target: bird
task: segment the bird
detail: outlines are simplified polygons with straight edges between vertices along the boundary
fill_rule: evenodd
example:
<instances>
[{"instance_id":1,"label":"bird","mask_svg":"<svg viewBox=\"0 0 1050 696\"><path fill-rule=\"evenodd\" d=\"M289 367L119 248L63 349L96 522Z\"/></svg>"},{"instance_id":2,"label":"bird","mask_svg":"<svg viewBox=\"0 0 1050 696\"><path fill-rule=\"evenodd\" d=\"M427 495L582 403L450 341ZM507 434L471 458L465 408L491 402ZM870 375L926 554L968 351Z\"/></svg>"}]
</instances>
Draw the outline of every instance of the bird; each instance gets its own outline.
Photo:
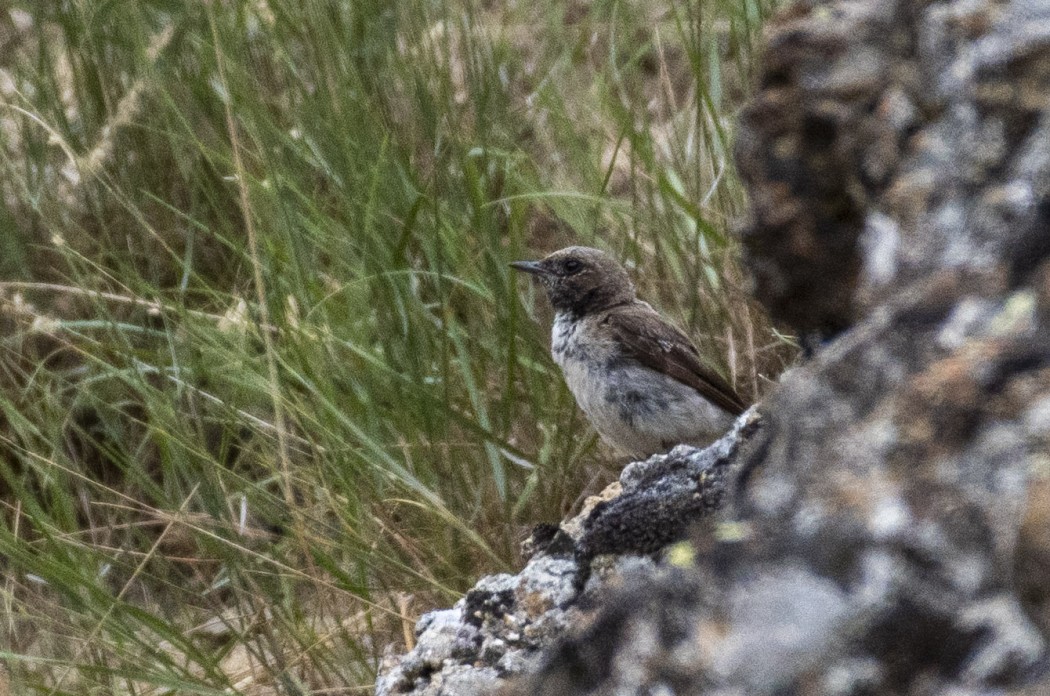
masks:
<instances>
[{"instance_id":1,"label":"bird","mask_svg":"<svg viewBox=\"0 0 1050 696\"><path fill-rule=\"evenodd\" d=\"M510 267L533 276L545 291L555 313L551 334L551 353L576 401L601 438L619 452L641 459L665 451L678 444L707 445L730 429L736 417L747 409L747 402L721 377L703 365L698 351L686 335L636 295L635 287L623 266L607 253L590 247L572 246L554 252L540 260L511 262Z\"/></svg>"}]
</instances>

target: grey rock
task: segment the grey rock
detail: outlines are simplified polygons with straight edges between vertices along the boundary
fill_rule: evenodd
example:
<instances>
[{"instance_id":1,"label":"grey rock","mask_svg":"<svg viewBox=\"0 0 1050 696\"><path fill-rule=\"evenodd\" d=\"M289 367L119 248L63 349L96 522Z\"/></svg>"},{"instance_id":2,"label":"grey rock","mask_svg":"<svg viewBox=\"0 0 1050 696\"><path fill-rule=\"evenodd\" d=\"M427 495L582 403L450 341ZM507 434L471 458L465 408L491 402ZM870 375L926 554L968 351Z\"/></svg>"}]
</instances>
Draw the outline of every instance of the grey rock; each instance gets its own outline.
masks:
<instances>
[{"instance_id":1,"label":"grey rock","mask_svg":"<svg viewBox=\"0 0 1050 696\"><path fill-rule=\"evenodd\" d=\"M729 616L728 632L724 639L722 648L712 666L721 679L741 684L747 691L768 692L789 684L799 675L823 659L841 643L843 637L835 628L846 624L846 613L859 611L859 607L851 607L845 592L829 580L799 567L771 567L767 572L733 588L728 599Z\"/></svg>"},{"instance_id":2,"label":"grey rock","mask_svg":"<svg viewBox=\"0 0 1050 696\"><path fill-rule=\"evenodd\" d=\"M554 644L566 631L572 612L570 605L577 595L577 564L572 558L538 555L517 575L502 574L484 577L451 609L426 613L416 624L417 643L409 653L385 661L376 685L376 695L413 694L420 696L469 696L495 693L507 675L522 674L535 664L542 648Z\"/></svg>"},{"instance_id":3,"label":"grey rock","mask_svg":"<svg viewBox=\"0 0 1050 696\"><path fill-rule=\"evenodd\" d=\"M658 455L626 467L620 478L622 489L621 495L595 506L583 524L583 532L577 543L577 557L583 559L610 553L631 554L655 552L671 543L683 539L696 520L717 510L722 504L726 491L726 484L736 452L762 426L757 411L751 409L740 416L731 431L711 445L702 449L680 445L666 455Z\"/></svg>"}]
</instances>

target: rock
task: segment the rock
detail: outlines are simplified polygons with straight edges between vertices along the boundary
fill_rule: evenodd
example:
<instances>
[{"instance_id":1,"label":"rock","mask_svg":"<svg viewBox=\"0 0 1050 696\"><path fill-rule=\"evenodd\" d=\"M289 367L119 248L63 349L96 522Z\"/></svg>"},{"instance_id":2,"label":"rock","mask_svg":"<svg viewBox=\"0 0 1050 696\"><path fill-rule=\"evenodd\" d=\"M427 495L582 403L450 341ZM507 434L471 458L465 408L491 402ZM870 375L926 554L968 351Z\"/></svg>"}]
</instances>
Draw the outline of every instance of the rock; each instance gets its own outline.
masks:
<instances>
[{"instance_id":1,"label":"rock","mask_svg":"<svg viewBox=\"0 0 1050 696\"><path fill-rule=\"evenodd\" d=\"M602 604L602 596L657 571L655 562L634 554L659 550L667 542L685 538L692 520L716 509L724 491L725 470L730 456L756 427L757 417L752 413L743 415L732 432L704 451L685 446L626 468L619 482L588 502L576 518L566 521L556 532L544 526L538 533L543 539L530 541L538 550L521 572L483 577L452 609L426 613L416 625L417 644L408 654L386 660L376 686L377 696L401 694L465 696L491 694L508 677L524 674L537 666L542 650L558 643L569 631L570 624L582 625ZM650 485L656 481L663 491L682 490L673 500L684 502L680 510L669 504L665 519L632 515L661 500L652 496ZM609 529L619 530L619 537Z\"/></svg>"},{"instance_id":2,"label":"rock","mask_svg":"<svg viewBox=\"0 0 1050 696\"><path fill-rule=\"evenodd\" d=\"M427 613L419 620L416 627L417 643L408 654L387 661L377 682L376 693L381 696L410 693L431 696L443 695L490 694L507 674L520 674L533 664L541 648L555 643L564 632L572 614L571 603L577 597L576 582L578 566L571 557L538 555L517 575L502 574L484 577L451 609Z\"/></svg>"},{"instance_id":3,"label":"rock","mask_svg":"<svg viewBox=\"0 0 1050 696\"><path fill-rule=\"evenodd\" d=\"M760 421L754 409L740 416L731 432L707 448L699 449L688 446L678 446L666 455L657 455L644 462L636 462L627 466L621 474L617 495L587 510L577 542L576 553L583 562L599 554L620 553L652 553L684 537L695 520L719 508L725 494L725 484L733 457L740 446L758 430Z\"/></svg>"}]
</instances>

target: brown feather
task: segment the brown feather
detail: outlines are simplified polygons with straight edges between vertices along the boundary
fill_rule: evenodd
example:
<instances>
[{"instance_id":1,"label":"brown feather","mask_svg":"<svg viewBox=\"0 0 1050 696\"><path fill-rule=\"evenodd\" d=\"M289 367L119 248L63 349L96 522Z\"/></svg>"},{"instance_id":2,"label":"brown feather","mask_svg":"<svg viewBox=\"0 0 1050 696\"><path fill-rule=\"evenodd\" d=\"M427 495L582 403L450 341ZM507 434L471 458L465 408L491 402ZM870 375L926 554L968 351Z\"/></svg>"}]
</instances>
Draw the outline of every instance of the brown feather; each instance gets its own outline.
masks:
<instances>
[{"instance_id":1,"label":"brown feather","mask_svg":"<svg viewBox=\"0 0 1050 696\"><path fill-rule=\"evenodd\" d=\"M689 339L679 330L667 322L646 303L639 301L607 310L600 322L611 328L614 335L624 348L626 355L654 370L658 371L692 387L709 401L735 416L746 410L747 404L726 381L701 363L698 352Z\"/></svg>"}]
</instances>

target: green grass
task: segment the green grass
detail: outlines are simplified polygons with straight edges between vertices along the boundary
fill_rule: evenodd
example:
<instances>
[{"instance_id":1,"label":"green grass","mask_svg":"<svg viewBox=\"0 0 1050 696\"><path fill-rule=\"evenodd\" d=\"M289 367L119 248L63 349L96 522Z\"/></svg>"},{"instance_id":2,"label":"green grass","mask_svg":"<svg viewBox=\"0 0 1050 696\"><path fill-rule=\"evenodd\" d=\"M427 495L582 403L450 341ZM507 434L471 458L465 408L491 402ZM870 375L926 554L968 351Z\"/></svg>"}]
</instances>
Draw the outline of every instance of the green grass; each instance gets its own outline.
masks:
<instances>
[{"instance_id":1,"label":"green grass","mask_svg":"<svg viewBox=\"0 0 1050 696\"><path fill-rule=\"evenodd\" d=\"M732 165L733 118L751 79L759 30L772 0L538 2L266 0L242 3L102 0L82 3L22 2L0 13L0 195L0 665L0 690L20 694L324 694L368 692L384 645L399 642L421 611L451 602L480 574L516 568L519 544L533 523L558 520L616 476L618 462L596 443L546 353L548 310L533 288L512 275L506 264L576 242L604 247L641 270L639 291L690 330L720 368L753 396L790 352L747 301L729 230L744 213L745 197Z\"/></svg>"}]
</instances>

